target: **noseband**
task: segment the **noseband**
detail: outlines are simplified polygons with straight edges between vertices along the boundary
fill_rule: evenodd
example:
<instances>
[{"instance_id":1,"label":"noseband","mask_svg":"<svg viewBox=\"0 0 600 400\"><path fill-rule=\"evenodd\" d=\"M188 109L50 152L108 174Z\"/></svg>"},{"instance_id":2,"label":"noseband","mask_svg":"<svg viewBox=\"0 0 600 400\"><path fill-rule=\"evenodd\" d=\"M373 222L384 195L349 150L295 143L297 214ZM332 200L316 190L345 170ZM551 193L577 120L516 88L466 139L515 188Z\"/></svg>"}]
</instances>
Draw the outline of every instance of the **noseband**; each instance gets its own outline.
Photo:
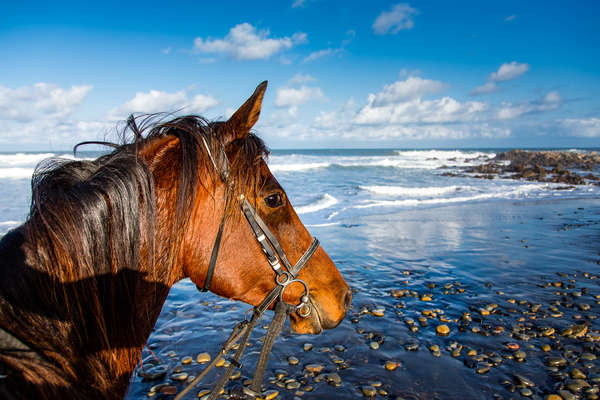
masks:
<instances>
[{"instance_id":1,"label":"noseband","mask_svg":"<svg viewBox=\"0 0 600 400\"><path fill-rule=\"evenodd\" d=\"M275 273L275 285L258 306L254 307L251 319L238 323L224 345L220 352L204 370L181 392L176 396L175 400L183 398L194 386L198 384L219 359L224 356L239 343L235 355L229 360L230 364L209 395L209 400L213 400L217 398L232 374L235 368L241 368L240 359L246 347L252 331L263 314L276 301L275 313L264 341L250 388L244 387L239 395L255 398L260 397L261 386L270 353L275 340L283 327L287 315L294 312L304 319L311 314L309 286L305 282L297 277L299 273L319 247L319 240L314 237L310 245L296 263L292 266L277 239L273 234L248 200L242 194L239 198L241 205L241 210L249 224L254 235L266 257L268 263ZM223 214L213 247L205 281L201 291L209 291L222 238L229 198L229 193L233 186L232 182L228 183L229 174L228 159L220 143L218 156L222 169L218 168L217 162L213 156L206 140L202 138L204 146L216 171L220 171L220 178L228 186ZM293 283L298 283L304 286L304 293L301 297L299 304L294 306L283 301L283 292Z\"/></svg>"}]
</instances>

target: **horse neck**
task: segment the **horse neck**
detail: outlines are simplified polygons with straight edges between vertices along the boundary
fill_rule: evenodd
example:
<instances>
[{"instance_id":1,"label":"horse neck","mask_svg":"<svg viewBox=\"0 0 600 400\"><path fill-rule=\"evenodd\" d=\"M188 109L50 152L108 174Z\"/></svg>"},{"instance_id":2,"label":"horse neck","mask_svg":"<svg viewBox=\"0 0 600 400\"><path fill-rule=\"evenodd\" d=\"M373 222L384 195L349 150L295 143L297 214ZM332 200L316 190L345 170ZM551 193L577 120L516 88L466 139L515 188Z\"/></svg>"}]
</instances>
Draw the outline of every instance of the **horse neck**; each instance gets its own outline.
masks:
<instances>
[{"instance_id":1,"label":"horse neck","mask_svg":"<svg viewBox=\"0 0 600 400\"><path fill-rule=\"evenodd\" d=\"M9 384L16 383L25 393L24 398L122 398L126 392L130 377L138 362L142 350L158 317L171 285L171 275L160 259L149 262L155 250L150 243L142 243L137 268L99 274L85 274L79 271L80 276L73 279L74 261L67 258L59 265L48 263L48 253L55 250L30 226L34 221L29 221L19 229L6 235L0 243L0 320L0 326L10 331L42 356L45 361L40 363L24 363L17 357L6 356L0 353L0 364L4 363L19 372L14 375L27 376L23 381L13 380ZM93 259L85 265L94 265ZM49 389L48 382L54 382Z\"/></svg>"}]
</instances>

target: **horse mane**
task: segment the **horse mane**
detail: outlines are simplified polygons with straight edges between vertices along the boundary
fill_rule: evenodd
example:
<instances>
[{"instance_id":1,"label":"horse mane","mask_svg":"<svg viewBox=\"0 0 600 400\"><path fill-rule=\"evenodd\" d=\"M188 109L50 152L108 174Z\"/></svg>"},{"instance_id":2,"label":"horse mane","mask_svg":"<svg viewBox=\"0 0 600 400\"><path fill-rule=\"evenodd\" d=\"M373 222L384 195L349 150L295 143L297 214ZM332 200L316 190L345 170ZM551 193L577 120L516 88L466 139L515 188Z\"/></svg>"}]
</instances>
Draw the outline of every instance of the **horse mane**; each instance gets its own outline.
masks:
<instances>
[{"instance_id":1,"label":"horse mane","mask_svg":"<svg viewBox=\"0 0 600 400\"><path fill-rule=\"evenodd\" d=\"M19 256L27 270L26 278L16 276L17 268L11 265L11 257L0 265L5 279L0 279L0 326L10 326L11 319L19 320L14 332L28 332L27 342L34 348L42 349L58 337L68 338L54 351L64 376L49 376L50 369L35 370L33 363L26 366L32 370L27 377L30 383L53 382L57 385L89 373L87 385L104 393L111 389L111 382L120 377L119 385L128 384L131 367L136 364L146 338L139 339L140 332L150 331L160 311L143 309L139 298L150 294L165 298L169 288L163 283L170 282L183 234L190 222L190 213L199 185L212 188L220 176L213 165L214 156L225 150L229 160L229 183L233 188L229 195L255 192L260 184L259 160L269 156L264 142L254 134L225 144L226 122L210 122L198 116L183 116L166 121L159 115L129 117L121 136L121 143L112 145L113 151L94 160L75 160L53 159L43 162L37 167L32 180L32 197L29 216L26 224L4 237L14 241L27 240L29 252ZM177 145L147 162L141 155L142 149L156 141L171 136L177 138ZM159 165L173 174L172 190L166 194L157 187L155 172ZM167 227L157 223L159 204L173 204L160 196L173 196L174 210ZM78 361L77 350L92 342L99 359ZM0 353L0 363L17 367L19 360ZM60 304L63 308L56 310L47 309L48 304ZM29 313L23 315L18 308L24 302ZM125 320L126 310L139 319ZM218 168L224 168L224 161L217 158ZM115 327L124 328L124 332L114 332ZM6 248L0 241L0 254ZM207 171L207 176L200 176L201 171ZM227 201L232 209L235 202Z\"/></svg>"}]
</instances>

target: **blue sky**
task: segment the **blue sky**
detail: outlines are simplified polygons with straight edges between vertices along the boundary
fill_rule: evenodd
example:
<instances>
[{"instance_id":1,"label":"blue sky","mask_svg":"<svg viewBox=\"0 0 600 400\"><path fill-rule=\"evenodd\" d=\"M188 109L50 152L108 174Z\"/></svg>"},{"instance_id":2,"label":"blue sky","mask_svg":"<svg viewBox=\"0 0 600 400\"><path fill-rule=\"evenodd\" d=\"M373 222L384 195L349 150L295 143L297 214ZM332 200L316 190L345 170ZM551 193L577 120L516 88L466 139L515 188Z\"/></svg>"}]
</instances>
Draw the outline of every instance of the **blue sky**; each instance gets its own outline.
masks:
<instances>
[{"instance_id":1,"label":"blue sky","mask_svg":"<svg viewBox=\"0 0 600 400\"><path fill-rule=\"evenodd\" d=\"M269 86L256 132L273 148L356 147L428 148L497 147L573 147L600 146L600 3L593 1L506 1L500 2L283 0L268 2L126 2L105 2L101 5L59 2L28 2L4 5L0 36L3 60L0 64L0 151L69 149L77 141L108 138L118 122L132 112L183 112L200 114L210 119L225 118L249 96L258 83L269 79Z\"/></svg>"}]
</instances>

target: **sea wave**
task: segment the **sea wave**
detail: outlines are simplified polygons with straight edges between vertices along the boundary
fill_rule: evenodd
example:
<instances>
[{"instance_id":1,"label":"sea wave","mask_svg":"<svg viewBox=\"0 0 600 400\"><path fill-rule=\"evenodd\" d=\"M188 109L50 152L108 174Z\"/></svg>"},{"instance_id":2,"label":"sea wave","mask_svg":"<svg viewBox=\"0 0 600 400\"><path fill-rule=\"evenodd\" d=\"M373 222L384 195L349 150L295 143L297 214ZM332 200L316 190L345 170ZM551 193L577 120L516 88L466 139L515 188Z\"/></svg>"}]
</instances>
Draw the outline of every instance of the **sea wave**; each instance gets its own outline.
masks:
<instances>
[{"instance_id":1,"label":"sea wave","mask_svg":"<svg viewBox=\"0 0 600 400\"><path fill-rule=\"evenodd\" d=\"M312 169L325 168L331 165L330 163L322 163L315 162L311 163L307 163L287 164L270 164L269 169L273 172L284 172L301 171L308 170Z\"/></svg>"},{"instance_id":2,"label":"sea wave","mask_svg":"<svg viewBox=\"0 0 600 400\"><path fill-rule=\"evenodd\" d=\"M34 154L18 153L13 154L0 154L0 167L33 167L43 160L52 157L57 156L53 153L38 153Z\"/></svg>"},{"instance_id":3,"label":"sea wave","mask_svg":"<svg viewBox=\"0 0 600 400\"><path fill-rule=\"evenodd\" d=\"M356 209L379 207L410 207L422 205L430 205L456 203L460 203L493 199L506 199L527 198L531 194L535 192L538 194L561 185L559 184L529 184L510 189L504 187L492 192L475 194L471 196L466 196L446 197L427 199L410 199L388 200L376 200L368 201L351 207Z\"/></svg>"},{"instance_id":4,"label":"sea wave","mask_svg":"<svg viewBox=\"0 0 600 400\"><path fill-rule=\"evenodd\" d=\"M452 151L421 150L419 151L395 151L393 155L384 155L344 156L336 155L320 156L295 154L283 156L275 155L270 157L269 165L272 172L288 172L327 168L386 167L402 169L435 169L445 166L463 166L480 164L494 157L495 153Z\"/></svg>"},{"instance_id":5,"label":"sea wave","mask_svg":"<svg viewBox=\"0 0 600 400\"><path fill-rule=\"evenodd\" d=\"M394 186L359 186L359 189L368 191L380 195L400 196L407 197L428 197L439 196L447 194L454 193L461 191L471 191L472 187L454 186L436 187L416 187Z\"/></svg>"},{"instance_id":6,"label":"sea wave","mask_svg":"<svg viewBox=\"0 0 600 400\"><path fill-rule=\"evenodd\" d=\"M0 222L0 226L13 226L18 225L22 222L16 221L12 221L8 220L10 221L4 221Z\"/></svg>"},{"instance_id":7,"label":"sea wave","mask_svg":"<svg viewBox=\"0 0 600 400\"><path fill-rule=\"evenodd\" d=\"M312 213L324 209L328 208L338 203L338 200L334 197L327 193L322 196L316 201L312 203L302 206L295 207L296 214L303 214Z\"/></svg>"},{"instance_id":8,"label":"sea wave","mask_svg":"<svg viewBox=\"0 0 600 400\"><path fill-rule=\"evenodd\" d=\"M32 167L28 168L20 167L13 168L0 168L0 178L5 179L29 179L33 176L34 168Z\"/></svg>"}]
</instances>

